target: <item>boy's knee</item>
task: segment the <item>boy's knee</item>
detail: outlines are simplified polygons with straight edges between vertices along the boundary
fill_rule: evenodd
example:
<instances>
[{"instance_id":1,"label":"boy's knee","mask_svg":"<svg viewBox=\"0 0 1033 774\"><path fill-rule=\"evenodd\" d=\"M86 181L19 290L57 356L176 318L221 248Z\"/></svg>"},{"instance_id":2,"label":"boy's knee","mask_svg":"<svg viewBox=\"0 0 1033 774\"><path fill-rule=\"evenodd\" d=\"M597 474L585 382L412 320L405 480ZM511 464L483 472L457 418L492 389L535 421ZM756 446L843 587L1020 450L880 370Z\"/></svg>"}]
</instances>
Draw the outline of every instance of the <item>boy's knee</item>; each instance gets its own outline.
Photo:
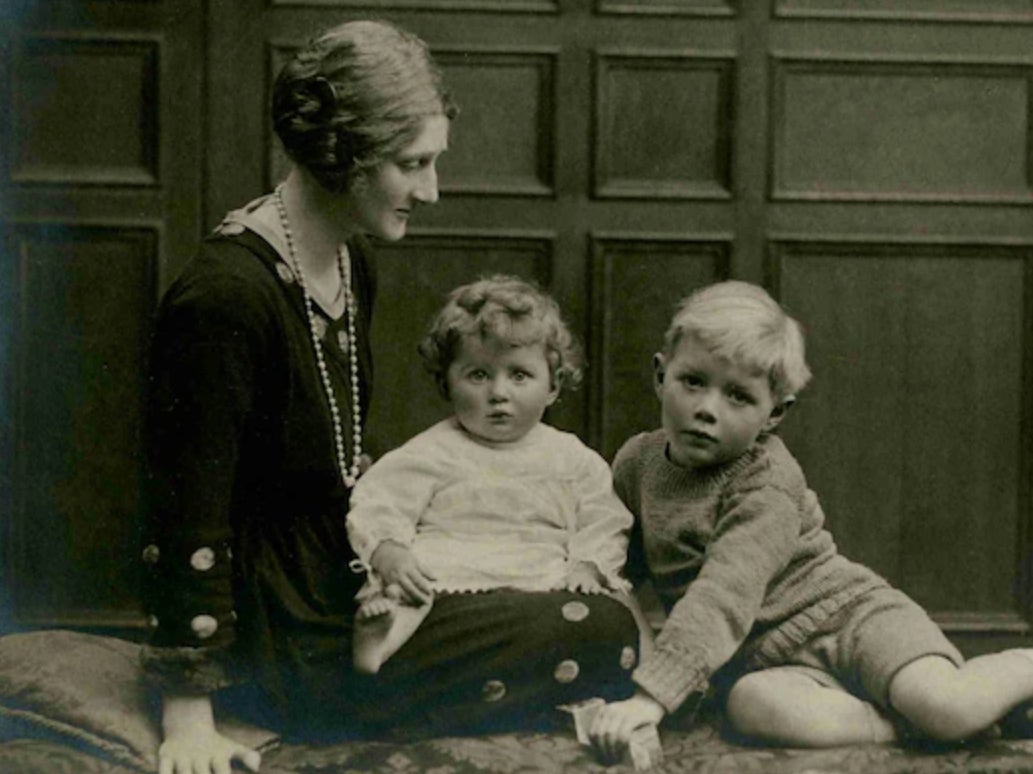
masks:
<instances>
[{"instance_id":1,"label":"boy's knee","mask_svg":"<svg viewBox=\"0 0 1033 774\"><path fill-rule=\"evenodd\" d=\"M960 742L973 737L985 730L986 723L965 705L947 701L941 701L931 697L928 701L917 705L913 705L901 713L924 735L939 742Z\"/></svg>"},{"instance_id":2,"label":"boy's knee","mask_svg":"<svg viewBox=\"0 0 1033 774\"><path fill-rule=\"evenodd\" d=\"M958 677L956 670L946 660L936 659L920 663L916 662L914 669L904 667L890 685L890 702L895 710L926 736L941 742L957 742L973 737L985 729L986 723L984 717L972 703L972 698Z\"/></svg>"},{"instance_id":3,"label":"boy's knee","mask_svg":"<svg viewBox=\"0 0 1033 774\"><path fill-rule=\"evenodd\" d=\"M745 674L733 686L728 695L726 706L726 714L733 728L740 734L753 737L764 736L769 729L773 715L781 708L779 681L763 671Z\"/></svg>"}]
</instances>

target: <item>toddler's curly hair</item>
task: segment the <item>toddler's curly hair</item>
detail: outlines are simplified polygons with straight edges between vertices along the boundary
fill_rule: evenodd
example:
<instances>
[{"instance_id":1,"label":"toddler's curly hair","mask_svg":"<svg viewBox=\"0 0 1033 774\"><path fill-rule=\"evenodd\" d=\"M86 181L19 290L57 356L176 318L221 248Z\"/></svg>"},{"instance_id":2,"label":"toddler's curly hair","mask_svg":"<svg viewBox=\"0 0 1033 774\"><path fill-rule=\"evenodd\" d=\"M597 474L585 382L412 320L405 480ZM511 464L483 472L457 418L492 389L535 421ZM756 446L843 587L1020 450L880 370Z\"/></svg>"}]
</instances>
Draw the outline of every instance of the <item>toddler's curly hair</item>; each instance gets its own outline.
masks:
<instances>
[{"instance_id":1,"label":"toddler's curly hair","mask_svg":"<svg viewBox=\"0 0 1033 774\"><path fill-rule=\"evenodd\" d=\"M558 304L535 284L514 276L498 274L456 288L449 294L447 302L432 320L418 350L428 371L434 378L443 395L448 398L446 376L449 367L455 358L464 337L471 336L494 340L512 346L523 346L538 343L544 344L554 389L575 389L582 379L583 359L581 347L563 319Z\"/></svg>"}]
</instances>

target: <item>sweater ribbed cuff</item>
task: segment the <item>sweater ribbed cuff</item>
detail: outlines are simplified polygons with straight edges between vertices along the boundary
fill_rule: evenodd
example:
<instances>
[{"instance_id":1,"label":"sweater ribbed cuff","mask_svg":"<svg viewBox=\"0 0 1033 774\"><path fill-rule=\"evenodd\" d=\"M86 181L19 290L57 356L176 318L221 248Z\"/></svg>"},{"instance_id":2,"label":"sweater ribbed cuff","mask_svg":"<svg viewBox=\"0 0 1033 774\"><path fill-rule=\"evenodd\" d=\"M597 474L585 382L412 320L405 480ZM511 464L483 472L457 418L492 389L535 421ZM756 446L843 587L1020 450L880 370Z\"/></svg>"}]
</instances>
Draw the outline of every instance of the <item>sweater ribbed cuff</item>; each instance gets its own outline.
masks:
<instances>
[{"instance_id":1,"label":"sweater ribbed cuff","mask_svg":"<svg viewBox=\"0 0 1033 774\"><path fill-rule=\"evenodd\" d=\"M674 654L656 649L649 659L640 665L633 673L633 681L663 705L669 713L674 713L693 693L704 693L708 687L708 679L704 671L694 664L687 664L685 660Z\"/></svg>"}]
</instances>

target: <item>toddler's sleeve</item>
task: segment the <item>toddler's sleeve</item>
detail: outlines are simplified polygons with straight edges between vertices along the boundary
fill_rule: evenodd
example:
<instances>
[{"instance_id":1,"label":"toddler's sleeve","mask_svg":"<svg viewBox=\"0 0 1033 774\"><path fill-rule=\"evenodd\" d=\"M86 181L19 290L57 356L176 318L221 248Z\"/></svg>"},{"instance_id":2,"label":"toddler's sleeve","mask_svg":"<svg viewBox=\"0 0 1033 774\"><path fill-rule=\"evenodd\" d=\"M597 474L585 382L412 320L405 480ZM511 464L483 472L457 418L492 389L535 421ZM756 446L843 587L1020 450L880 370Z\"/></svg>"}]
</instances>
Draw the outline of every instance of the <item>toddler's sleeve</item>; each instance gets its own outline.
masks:
<instances>
[{"instance_id":1,"label":"toddler's sleeve","mask_svg":"<svg viewBox=\"0 0 1033 774\"><path fill-rule=\"evenodd\" d=\"M439 461L433 450L416 447L411 442L383 456L360 477L352 493L347 521L348 538L361 563L368 569L371 557L381 543L388 540L408 546L413 543L420 518L430 503L440 478Z\"/></svg>"},{"instance_id":2,"label":"toddler's sleeve","mask_svg":"<svg viewBox=\"0 0 1033 774\"><path fill-rule=\"evenodd\" d=\"M609 467L603 458L585 446L583 450L584 461L576 484L577 496L576 529L569 543L569 561L593 563L615 590L630 590L630 585L623 577L622 572L627 558L628 534L633 522L632 515L614 491L612 475Z\"/></svg>"}]
</instances>

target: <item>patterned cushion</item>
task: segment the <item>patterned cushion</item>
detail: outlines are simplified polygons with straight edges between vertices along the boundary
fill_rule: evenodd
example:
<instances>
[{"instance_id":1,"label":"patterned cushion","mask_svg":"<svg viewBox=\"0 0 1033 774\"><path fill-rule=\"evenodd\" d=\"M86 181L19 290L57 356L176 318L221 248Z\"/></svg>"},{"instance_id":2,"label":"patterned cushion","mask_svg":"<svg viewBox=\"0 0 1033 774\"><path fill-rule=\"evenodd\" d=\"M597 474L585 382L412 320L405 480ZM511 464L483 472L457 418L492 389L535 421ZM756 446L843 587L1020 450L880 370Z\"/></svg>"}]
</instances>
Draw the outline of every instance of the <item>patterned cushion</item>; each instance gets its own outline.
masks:
<instances>
[{"instance_id":1,"label":"patterned cushion","mask_svg":"<svg viewBox=\"0 0 1033 774\"><path fill-rule=\"evenodd\" d=\"M62 630L50 630L0 636L0 738L54 737L141 770L154 772L159 741L160 700L146 685L140 663L141 646L124 640ZM271 732L236 723L220 724L220 730L247 745L261 748L276 738Z\"/></svg>"}]
</instances>

